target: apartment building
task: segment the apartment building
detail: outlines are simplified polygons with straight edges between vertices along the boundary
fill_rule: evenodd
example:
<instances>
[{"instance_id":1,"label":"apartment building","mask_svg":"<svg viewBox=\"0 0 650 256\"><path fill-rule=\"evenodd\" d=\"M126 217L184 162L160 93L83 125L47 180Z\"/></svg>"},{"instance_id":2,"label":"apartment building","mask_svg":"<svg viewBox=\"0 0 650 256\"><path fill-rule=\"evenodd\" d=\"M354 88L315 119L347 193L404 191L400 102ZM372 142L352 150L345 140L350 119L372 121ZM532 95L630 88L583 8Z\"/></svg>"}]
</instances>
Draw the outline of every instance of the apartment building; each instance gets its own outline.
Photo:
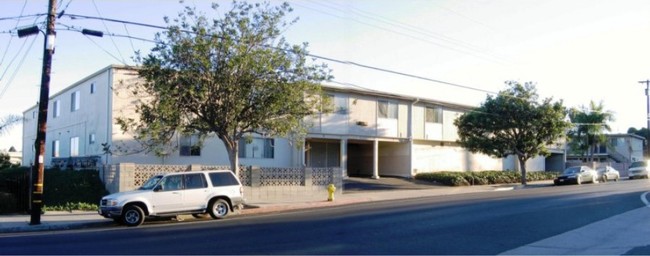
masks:
<instances>
[{"instance_id":1,"label":"apartment building","mask_svg":"<svg viewBox=\"0 0 650 256\"><path fill-rule=\"evenodd\" d=\"M346 175L353 175L377 177L384 176L397 176L410 177L420 172L445 171L516 170L518 165L514 157L496 158L468 152L457 144L457 131L452 121L473 107L437 99L418 98L390 93L331 86L323 86L324 90L332 97L335 108L334 113L322 114L305 119L312 126L303 144L297 146L284 138L254 137L251 143L240 145L240 164L270 167L340 167ZM45 162L47 166L57 165L63 167L90 167L103 164L132 163L185 165L189 164L212 165L225 165L229 163L225 148L217 138L209 138L200 145L196 136L178 136L174 142L178 149L166 152L148 153L143 152L131 134L124 134L116 122L118 117L135 116L135 100L129 92L128 86L139 81L136 70L128 67L111 65L86 77L50 97L46 143ZM36 105L24 112L23 139L23 165L33 164L34 154L33 146L36 134L37 110ZM540 157L530 160L527 165L529 171L564 168L564 149L554 148L552 157Z\"/></svg>"}]
</instances>

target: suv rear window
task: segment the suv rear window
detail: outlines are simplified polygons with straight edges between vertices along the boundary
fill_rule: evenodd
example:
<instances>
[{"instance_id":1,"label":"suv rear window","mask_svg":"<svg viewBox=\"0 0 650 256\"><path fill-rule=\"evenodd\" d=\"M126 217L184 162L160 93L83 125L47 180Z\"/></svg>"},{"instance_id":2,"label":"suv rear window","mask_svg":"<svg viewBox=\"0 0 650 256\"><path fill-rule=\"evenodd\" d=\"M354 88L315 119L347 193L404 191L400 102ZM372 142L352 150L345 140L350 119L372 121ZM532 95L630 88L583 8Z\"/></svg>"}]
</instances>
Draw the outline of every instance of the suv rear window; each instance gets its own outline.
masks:
<instances>
[{"instance_id":1,"label":"suv rear window","mask_svg":"<svg viewBox=\"0 0 650 256\"><path fill-rule=\"evenodd\" d=\"M239 184L237 180L232 173L226 172L213 172L215 173L210 173L209 176L214 187L215 186L224 186L239 185Z\"/></svg>"},{"instance_id":2,"label":"suv rear window","mask_svg":"<svg viewBox=\"0 0 650 256\"><path fill-rule=\"evenodd\" d=\"M642 161L638 162L633 162L629 168L642 167L646 167L646 165L647 165L645 161Z\"/></svg>"}]
</instances>

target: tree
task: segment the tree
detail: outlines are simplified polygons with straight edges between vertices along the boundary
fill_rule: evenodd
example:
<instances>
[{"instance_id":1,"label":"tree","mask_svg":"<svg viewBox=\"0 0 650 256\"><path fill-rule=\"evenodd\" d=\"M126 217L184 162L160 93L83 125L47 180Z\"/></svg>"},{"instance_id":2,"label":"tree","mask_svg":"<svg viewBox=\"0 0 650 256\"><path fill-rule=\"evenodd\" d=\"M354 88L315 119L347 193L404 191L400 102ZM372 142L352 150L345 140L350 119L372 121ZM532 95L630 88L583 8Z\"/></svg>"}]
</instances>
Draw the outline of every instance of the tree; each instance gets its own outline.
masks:
<instances>
[{"instance_id":1,"label":"tree","mask_svg":"<svg viewBox=\"0 0 650 256\"><path fill-rule=\"evenodd\" d=\"M210 20L193 8L187 7L173 20L165 18L169 28L163 33L156 35L155 46L147 56L136 55L136 59L140 65L138 73L145 81L137 84L133 91L142 98L135 108L139 118L122 118L118 120L123 131L134 131L135 138L154 152L165 145L177 135L198 135L201 141L210 136L216 136L222 141L227 150L232 170L238 173L238 161L239 141L243 138L249 141L253 133L265 136L288 136L299 142L308 129L303 118L317 113L326 99L323 95L319 83L331 78L329 69L324 65L308 63L307 42L300 45L291 45L280 35L286 28L297 21L285 22L285 16L293 10L287 3L273 7L268 3L254 4L233 1L233 7L219 19ZM217 10L219 5L213 4L213 10Z\"/></svg>"},{"instance_id":2,"label":"tree","mask_svg":"<svg viewBox=\"0 0 650 256\"><path fill-rule=\"evenodd\" d=\"M4 134L7 133L7 130L21 122L24 119L20 116L16 115L9 115L2 118L0 118L0 134Z\"/></svg>"},{"instance_id":3,"label":"tree","mask_svg":"<svg viewBox=\"0 0 650 256\"><path fill-rule=\"evenodd\" d=\"M609 121L614 121L613 112L604 110L604 106L602 101L597 104L591 100L588 108L583 105L580 109L574 108L569 111L569 117L574 127L568 132L569 146L573 152L582 154L583 156L586 155L589 162L593 161L593 157L594 151L597 145L606 143L607 139L605 135L605 131L611 131L610 126L606 123Z\"/></svg>"},{"instance_id":4,"label":"tree","mask_svg":"<svg viewBox=\"0 0 650 256\"><path fill-rule=\"evenodd\" d=\"M506 157L510 155L515 155L519 161L521 174L521 183L526 186L526 160L539 155L546 156L550 153L546 146L561 138L568 127L568 123L564 120L566 110L561 101L552 103L552 98L548 98L538 103L538 97L534 83L528 82L523 85L514 81L507 81L508 88L494 96L488 95L487 100L477 108L460 116L454 123L458 127L459 141L460 145L474 153L481 153L495 157Z\"/></svg>"},{"instance_id":5,"label":"tree","mask_svg":"<svg viewBox=\"0 0 650 256\"><path fill-rule=\"evenodd\" d=\"M2 152L1 154L0 152L0 169L6 169L8 168L17 166L17 165L11 162L11 158L9 154L7 153Z\"/></svg>"}]
</instances>

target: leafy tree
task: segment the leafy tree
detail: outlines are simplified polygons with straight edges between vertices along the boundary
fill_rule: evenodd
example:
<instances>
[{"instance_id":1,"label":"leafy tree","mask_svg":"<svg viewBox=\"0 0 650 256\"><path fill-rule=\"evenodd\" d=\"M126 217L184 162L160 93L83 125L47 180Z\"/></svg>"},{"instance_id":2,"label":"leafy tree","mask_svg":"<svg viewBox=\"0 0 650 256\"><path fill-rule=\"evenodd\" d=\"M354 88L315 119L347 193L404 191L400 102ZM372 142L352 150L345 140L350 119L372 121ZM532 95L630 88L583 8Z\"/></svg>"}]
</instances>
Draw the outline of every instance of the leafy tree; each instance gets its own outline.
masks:
<instances>
[{"instance_id":1,"label":"leafy tree","mask_svg":"<svg viewBox=\"0 0 650 256\"><path fill-rule=\"evenodd\" d=\"M594 152L597 145L606 143L607 139L605 135L605 131L611 131L611 127L606 122L615 120L612 111L605 111L604 108L603 102L596 103L591 101L588 107L583 106L578 109L574 108L569 111L569 117L574 127L568 132L569 142L569 146L572 151L583 155L587 155L588 161L592 161Z\"/></svg>"},{"instance_id":2,"label":"leafy tree","mask_svg":"<svg viewBox=\"0 0 650 256\"><path fill-rule=\"evenodd\" d=\"M521 174L521 183L526 185L526 160L539 155L546 156L550 153L546 146L561 138L568 127L568 123L564 120L566 110L561 101L553 103L551 97L539 102L534 83L528 82L523 85L514 81L507 81L508 88L494 96L489 95L484 103L479 107L460 116L454 123L458 128L460 145L475 153L481 153L496 157L506 157L510 155L515 155L519 161Z\"/></svg>"},{"instance_id":3,"label":"leafy tree","mask_svg":"<svg viewBox=\"0 0 650 256\"><path fill-rule=\"evenodd\" d=\"M324 65L310 64L307 58L307 43L291 46L280 34L297 20L285 21L285 16L293 10L287 3L273 7L268 3L250 4L243 2L233 2L233 8L218 19L210 19L188 6L174 19L165 18L169 29L156 35L155 46L147 56L136 55L136 60L141 64L138 73L145 80L132 91L142 97L136 108L139 118L123 118L118 121L123 131L134 130L135 138L152 151L163 148L177 135L199 135L201 141L210 136L217 136L226 147L232 170L237 172L239 164L238 155L240 138L250 139L253 133L269 136L288 136L300 141L308 129L302 119L318 112L325 98L318 83L330 79L329 69ZM219 5L213 4L214 11Z\"/></svg>"}]
</instances>

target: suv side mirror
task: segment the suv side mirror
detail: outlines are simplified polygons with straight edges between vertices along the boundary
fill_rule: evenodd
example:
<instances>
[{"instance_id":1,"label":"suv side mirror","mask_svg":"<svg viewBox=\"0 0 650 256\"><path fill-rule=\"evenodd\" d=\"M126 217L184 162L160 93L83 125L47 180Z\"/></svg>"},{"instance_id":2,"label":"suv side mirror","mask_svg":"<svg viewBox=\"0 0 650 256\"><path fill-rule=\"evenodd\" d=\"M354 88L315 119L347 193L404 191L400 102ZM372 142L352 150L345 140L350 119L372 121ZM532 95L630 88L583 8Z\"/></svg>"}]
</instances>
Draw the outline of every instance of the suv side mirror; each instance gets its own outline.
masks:
<instances>
[{"instance_id":1,"label":"suv side mirror","mask_svg":"<svg viewBox=\"0 0 650 256\"><path fill-rule=\"evenodd\" d=\"M162 185L158 185L152 190L155 192L163 191L162 190Z\"/></svg>"}]
</instances>

